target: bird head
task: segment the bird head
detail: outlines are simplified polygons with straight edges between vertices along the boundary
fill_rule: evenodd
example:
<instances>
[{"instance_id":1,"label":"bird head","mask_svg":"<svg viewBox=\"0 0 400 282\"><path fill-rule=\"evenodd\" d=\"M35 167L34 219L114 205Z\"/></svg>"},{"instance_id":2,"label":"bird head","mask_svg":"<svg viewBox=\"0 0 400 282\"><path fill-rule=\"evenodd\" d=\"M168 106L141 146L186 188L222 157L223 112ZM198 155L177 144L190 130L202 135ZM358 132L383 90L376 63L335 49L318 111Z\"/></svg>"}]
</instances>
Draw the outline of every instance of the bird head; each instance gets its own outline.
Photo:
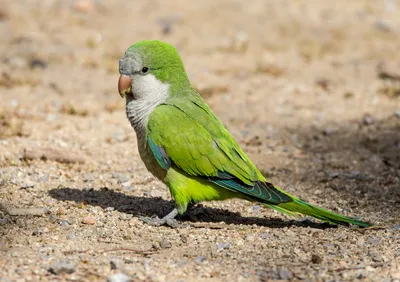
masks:
<instances>
[{"instance_id":1,"label":"bird head","mask_svg":"<svg viewBox=\"0 0 400 282\"><path fill-rule=\"evenodd\" d=\"M172 45L156 40L144 40L136 43L128 48L124 55L119 62L119 67L120 77L118 83L118 90L122 98L128 97L135 100L144 99L160 90L163 87L168 86L168 88L178 88L190 85L181 59L176 49Z\"/></svg>"}]
</instances>

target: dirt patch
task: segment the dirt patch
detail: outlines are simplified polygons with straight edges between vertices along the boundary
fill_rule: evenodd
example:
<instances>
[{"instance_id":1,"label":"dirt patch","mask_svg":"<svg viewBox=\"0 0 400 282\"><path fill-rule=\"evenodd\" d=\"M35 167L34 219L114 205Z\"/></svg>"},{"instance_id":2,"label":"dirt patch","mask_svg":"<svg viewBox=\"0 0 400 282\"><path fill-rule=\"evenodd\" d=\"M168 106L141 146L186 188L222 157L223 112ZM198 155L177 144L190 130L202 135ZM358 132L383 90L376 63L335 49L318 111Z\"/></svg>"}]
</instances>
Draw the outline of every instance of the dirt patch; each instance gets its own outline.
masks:
<instances>
[{"instance_id":1,"label":"dirt patch","mask_svg":"<svg viewBox=\"0 0 400 282\"><path fill-rule=\"evenodd\" d=\"M0 281L45 281L64 280L92 281L109 279L155 281L266 281L270 280L345 281L400 281L400 106L399 85L400 7L396 1L335 1L335 6L323 1L170 1L90 1L26 1L23 5L15 1L3 1L0 10L0 68ZM269 180L293 194L328 209L374 222L384 228L369 230L331 226L306 219L292 219L252 203L237 200L198 204L189 216L181 219L189 226L179 229L149 226L139 221L138 216L165 215L174 207L168 190L147 172L138 156L135 134L125 117L124 102L117 93L118 60L129 45L139 40L155 38L170 42L179 49L191 80L247 153Z\"/></svg>"}]
</instances>

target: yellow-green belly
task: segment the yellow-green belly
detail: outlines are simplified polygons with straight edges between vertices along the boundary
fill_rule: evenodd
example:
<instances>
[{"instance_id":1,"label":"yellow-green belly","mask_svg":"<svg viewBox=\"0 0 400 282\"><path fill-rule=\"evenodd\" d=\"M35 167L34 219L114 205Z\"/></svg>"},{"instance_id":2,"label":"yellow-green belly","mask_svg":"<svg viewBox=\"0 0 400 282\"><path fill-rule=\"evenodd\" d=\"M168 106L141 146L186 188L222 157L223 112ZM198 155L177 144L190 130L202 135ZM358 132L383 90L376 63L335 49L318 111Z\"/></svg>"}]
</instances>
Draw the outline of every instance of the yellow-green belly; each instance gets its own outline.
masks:
<instances>
[{"instance_id":1,"label":"yellow-green belly","mask_svg":"<svg viewBox=\"0 0 400 282\"><path fill-rule=\"evenodd\" d=\"M176 166L172 166L168 171L164 180L164 181L168 186L172 195L175 200L179 213L182 214L186 211L188 203L192 202L195 203L202 201L219 200L224 200L226 199L240 197L240 194L220 187L206 180L206 179L194 176L190 176Z\"/></svg>"}]
</instances>

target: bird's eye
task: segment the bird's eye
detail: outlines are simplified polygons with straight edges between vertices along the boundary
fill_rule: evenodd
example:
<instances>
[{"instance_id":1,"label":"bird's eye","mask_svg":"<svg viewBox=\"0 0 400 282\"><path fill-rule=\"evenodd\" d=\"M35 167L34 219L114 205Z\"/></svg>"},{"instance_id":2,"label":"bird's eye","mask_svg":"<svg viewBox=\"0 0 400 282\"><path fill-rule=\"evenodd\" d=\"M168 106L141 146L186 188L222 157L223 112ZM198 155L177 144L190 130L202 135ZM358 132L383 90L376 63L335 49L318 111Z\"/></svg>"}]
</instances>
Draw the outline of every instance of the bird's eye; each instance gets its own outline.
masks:
<instances>
[{"instance_id":1,"label":"bird's eye","mask_svg":"<svg viewBox=\"0 0 400 282\"><path fill-rule=\"evenodd\" d=\"M143 67L142 69L142 73L145 74L149 71L149 68L147 67Z\"/></svg>"}]
</instances>

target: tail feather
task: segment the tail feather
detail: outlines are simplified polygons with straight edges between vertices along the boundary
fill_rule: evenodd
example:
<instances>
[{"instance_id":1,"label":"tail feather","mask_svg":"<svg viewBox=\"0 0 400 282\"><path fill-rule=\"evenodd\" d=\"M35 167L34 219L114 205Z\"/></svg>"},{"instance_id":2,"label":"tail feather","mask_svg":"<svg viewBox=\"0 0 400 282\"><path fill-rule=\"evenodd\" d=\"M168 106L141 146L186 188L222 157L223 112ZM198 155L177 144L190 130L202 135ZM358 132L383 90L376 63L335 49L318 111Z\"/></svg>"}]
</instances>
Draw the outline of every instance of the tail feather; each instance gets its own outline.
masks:
<instances>
[{"instance_id":1,"label":"tail feather","mask_svg":"<svg viewBox=\"0 0 400 282\"><path fill-rule=\"evenodd\" d=\"M372 224L353 218L344 216L324 209L310 204L299 199L289 194L284 192L276 186L275 188L288 196L294 201L282 203L276 205L272 204L265 204L265 205L278 211L293 216L300 214L311 216L313 217L332 224L337 224L346 225L350 224L357 225L361 227L368 227L372 225Z\"/></svg>"}]
</instances>

